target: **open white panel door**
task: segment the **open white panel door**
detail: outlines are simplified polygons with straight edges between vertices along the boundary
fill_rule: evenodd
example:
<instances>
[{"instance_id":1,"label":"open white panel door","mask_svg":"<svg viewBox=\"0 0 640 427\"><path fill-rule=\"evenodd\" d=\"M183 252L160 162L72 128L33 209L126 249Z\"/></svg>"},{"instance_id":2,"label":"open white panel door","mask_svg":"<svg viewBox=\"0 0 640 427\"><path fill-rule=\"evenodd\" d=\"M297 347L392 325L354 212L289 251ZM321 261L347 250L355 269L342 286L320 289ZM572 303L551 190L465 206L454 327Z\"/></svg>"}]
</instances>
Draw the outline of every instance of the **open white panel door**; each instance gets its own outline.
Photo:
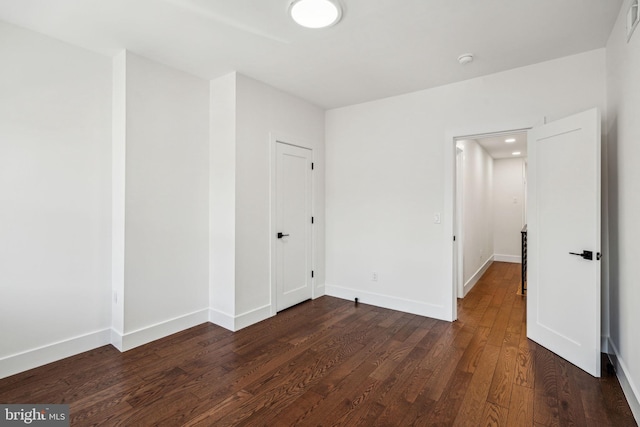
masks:
<instances>
[{"instance_id":1,"label":"open white panel door","mask_svg":"<svg viewBox=\"0 0 640 427\"><path fill-rule=\"evenodd\" d=\"M528 174L528 275L527 298L527 336L531 339L594 376L600 377L601 301L600 270L601 200L600 158L601 154L600 114L596 108L570 117L537 127L528 132Z\"/></svg>"}]
</instances>

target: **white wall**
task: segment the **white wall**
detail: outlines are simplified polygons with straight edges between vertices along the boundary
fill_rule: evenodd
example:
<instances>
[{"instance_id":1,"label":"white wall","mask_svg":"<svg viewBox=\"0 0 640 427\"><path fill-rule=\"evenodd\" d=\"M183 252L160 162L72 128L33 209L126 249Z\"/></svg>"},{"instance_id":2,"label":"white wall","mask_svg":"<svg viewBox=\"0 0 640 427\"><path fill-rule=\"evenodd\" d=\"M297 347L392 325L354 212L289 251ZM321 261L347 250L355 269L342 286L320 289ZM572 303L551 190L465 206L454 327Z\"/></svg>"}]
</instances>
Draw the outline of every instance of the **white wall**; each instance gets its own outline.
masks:
<instances>
[{"instance_id":1,"label":"white wall","mask_svg":"<svg viewBox=\"0 0 640 427\"><path fill-rule=\"evenodd\" d=\"M625 1L607 45L607 75L608 117L605 128L608 135L607 165L609 188L608 194L609 214L609 252L603 255L608 258L610 275L609 309L610 315L610 350L616 354L618 376L634 413L636 420L640 420L640 342L637 329L640 324L638 273L637 264L640 257L640 250L638 246L640 201L640 132L638 121L640 112L640 29L636 29L633 37L627 44L625 29L625 16L629 4Z\"/></svg>"},{"instance_id":2,"label":"white wall","mask_svg":"<svg viewBox=\"0 0 640 427\"><path fill-rule=\"evenodd\" d=\"M112 235L111 246L111 280L112 286L111 323L112 336L111 343L121 350L124 331L125 257L125 230L126 196L126 127L127 123L126 112L126 77L127 71L126 67L127 51L122 51L113 58L112 65L112 131L111 164L111 205L112 209L111 224Z\"/></svg>"},{"instance_id":3,"label":"white wall","mask_svg":"<svg viewBox=\"0 0 640 427\"><path fill-rule=\"evenodd\" d=\"M327 293L348 298L359 296L361 300L438 318L449 319L453 318L452 263L452 207L453 179L452 175L454 156L453 137L528 127L541 122L544 116L552 120L594 107L605 108L605 51L601 49L577 55L428 90L328 111L326 115L327 172ZM443 224L434 224L433 216L435 212L443 213ZM371 281L371 271L379 272L379 281Z\"/></svg>"},{"instance_id":4,"label":"white wall","mask_svg":"<svg viewBox=\"0 0 640 427\"><path fill-rule=\"evenodd\" d=\"M493 189L494 199L494 261L521 262L521 231L524 224L524 158L512 158L510 159L495 159L493 164L494 178L494 185Z\"/></svg>"},{"instance_id":5,"label":"white wall","mask_svg":"<svg viewBox=\"0 0 640 427\"><path fill-rule=\"evenodd\" d=\"M494 253L494 220L493 189L494 175L493 159L475 139L459 140L456 144L463 149L463 169L462 173L463 185L463 216L462 221L463 231L463 280L465 287L465 294L472 288L489 265Z\"/></svg>"},{"instance_id":6,"label":"white wall","mask_svg":"<svg viewBox=\"0 0 640 427\"><path fill-rule=\"evenodd\" d=\"M236 197L235 193L236 185L236 74L232 73L211 81L210 86L210 183L209 187L210 211L210 249L209 304L211 311L210 320L234 330L233 322L236 312L235 302L236 238Z\"/></svg>"},{"instance_id":7,"label":"white wall","mask_svg":"<svg viewBox=\"0 0 640 427\"><path fill-rule=\"evenodd\" d=\"M313 208L318 220L314 225L314 240L313 244L314 264L319 273L314 281L315 289L324 286L324 110L248 77L238 74L237 83L237 137L236 202L238 207L236 228L237 240L236 301L238 312L245 313L270 305L271 295L266 279L271 275L271 240L276 237L271 235L270 208L271 142L270 136L274 134L290 143L306 146L313 150L313 159L317 166L313 173Z\"/></svg>"},{"instance_id":8,"label":"white wall","mask_svg":"<svg viewBox=\"0 0 640 427\"><path fill-rule=\"evenodd\" d=\"M316 166L313 177L314 209L315 216L313 249L314 267L317 272L314 281L314 297L324 293L324 110L241 74L232 74L212 82L211 103L217 111L212 117L211 143L213 156L217 153L235 163L222 165L216 161L218 171L212 172L212 188L223 189L225 199L234 203L233 211L217 202L211 202L220 209L211 213L224 216L226 224L235 224L234 232L223 232L215 224L216 218L212 216L213 230L218 230L212 235L213 263L219 271L212 270L213 277L224 271L225 284L212 281L212 321L229 329L236 330L275 314L272 305L272 273L271 242L275 237L271 231L271 184L272 138L276 136L290 143L306 146L312 149ZM232 114L235 107L235 130L217 131ZM215 248L234 248L234 257L223 253ZM233 308L227 306L230 293L234 295ZM233 181L225 179L233 173L230 168L235 170ZM227 304L218 304L216 298L223 298ZM212 193L213 198L220 196Z\"/></svg>"},{"instance_id":9,"label":"white wall","mask_svg":"<svg viewBox=\"0 0 640 427\"><path fill-rule=\"evenodd\" d=\"M109 58L0 22L0 170L0 356L0 378L11 374L108 343L110 320L110 198L111 66Z\"/></svg>"},{"instance_id":10,"label":"white wall","mask_svg":"<svg viewBox=\"0 0 640 427\"><path fill-rule=\"evenodd\" d=\"M127 52L126 57L126 115L124 253L124 332L122 347L125 350L207 320L209 260L209 169L208 165L209 95L209 82Z\"/></svg>"}]
</instances>

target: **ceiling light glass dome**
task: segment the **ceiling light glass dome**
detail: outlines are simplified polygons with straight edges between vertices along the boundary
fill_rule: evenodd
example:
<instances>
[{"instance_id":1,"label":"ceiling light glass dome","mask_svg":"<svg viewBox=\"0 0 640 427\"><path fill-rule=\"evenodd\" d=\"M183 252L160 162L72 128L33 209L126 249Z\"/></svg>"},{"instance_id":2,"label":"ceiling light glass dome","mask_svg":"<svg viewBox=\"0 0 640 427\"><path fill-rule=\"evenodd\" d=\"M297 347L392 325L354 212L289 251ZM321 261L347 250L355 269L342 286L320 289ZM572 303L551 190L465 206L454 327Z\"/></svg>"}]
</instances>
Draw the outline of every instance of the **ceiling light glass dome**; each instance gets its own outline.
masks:
<instances>
[{"instance_id":1,"label":"ceiling light glass dome","mask_svg":"<svg viewBox=\"0 0 640 427\"><path fill-rule=\"evenodd\" d=\"M337 1L327 0L294 0L290 5L289 12L293 20L300 25L309 28L315 29L328 27L334 25L340 20L342 13L341 7Z\"/></svg>"}]
</instances>

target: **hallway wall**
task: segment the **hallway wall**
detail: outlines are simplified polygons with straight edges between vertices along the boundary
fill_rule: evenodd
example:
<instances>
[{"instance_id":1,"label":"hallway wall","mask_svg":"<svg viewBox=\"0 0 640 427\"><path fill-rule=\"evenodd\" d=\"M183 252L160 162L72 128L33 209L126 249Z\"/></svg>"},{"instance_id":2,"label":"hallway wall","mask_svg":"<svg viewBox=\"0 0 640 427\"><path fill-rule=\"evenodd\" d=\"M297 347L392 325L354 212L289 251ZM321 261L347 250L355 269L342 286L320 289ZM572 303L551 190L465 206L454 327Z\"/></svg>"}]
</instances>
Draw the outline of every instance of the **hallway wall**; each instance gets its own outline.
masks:
<instances>
[{"instance_id":1,"label":"hallway wall","mask_svg":"<svg viewBox=\"0 0 640 427\"><path fill-rule=\"evenodd\" d=\"M463 149L463 169L462 173L463 185L463 210L462 214L463 236L463 282L465 286L465 294L477 281L493 259L494 251L494 205L493 201L494 193L494 160L476 140L467 139L456 142Z\"/></svg>"},{"instance_id":2,"label":"hallway wall","mask_svg":"<svg viewBox=\"0 0 640 427\"><path fill-rule=\"evenodd\" d=\"M494 202L493 214L494 232L493 238L495 261L521 262L521 231L524 224L525 195L524 186L524 158L509 158L507 159L495 159L493 163L494 179L493 178Z\"/></svg>"}]
</instances>

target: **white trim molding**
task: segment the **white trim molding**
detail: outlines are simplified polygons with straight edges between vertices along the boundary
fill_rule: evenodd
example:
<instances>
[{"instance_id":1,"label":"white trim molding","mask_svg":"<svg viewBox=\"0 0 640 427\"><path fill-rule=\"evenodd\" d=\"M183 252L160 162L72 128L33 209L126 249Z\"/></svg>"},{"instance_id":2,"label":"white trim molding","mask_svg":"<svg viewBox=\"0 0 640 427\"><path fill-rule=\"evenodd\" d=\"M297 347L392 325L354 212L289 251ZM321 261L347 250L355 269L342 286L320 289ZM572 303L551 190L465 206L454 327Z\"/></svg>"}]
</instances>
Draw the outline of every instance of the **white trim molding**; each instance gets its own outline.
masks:
<instances>
[{"instance_id":1,"label":"white trim molding","mask_svg":"<svg viewBox=\"0 0 640 427\"><path fill-rule=\"evenodd\" d=\"M180 316L123 334L115 330L111 330L111 344L120 351L124 352L134 348L171 335L206 322L208 321L208 309L204 309L190 313Z\"/></svg>"},{"instance_id":2,"label":"white trim molding","mask_svg":"<svg viewBox=\"0 0 640 427\"><path fill-rule=\"evenodd\" d=\"M234 332L264 320L272 316L271 311L271 304L248 311L242 314L235 316L213 309L209 309L209 322L222 327L233 332Z\"/></svg>"},{"instance_id":3,"label":"white trim molding","mask_svg":"<svg viewBox=\"0 0 640 427\"><path fill-rule=\"evenodd\" d=\"M465 297L472 288L473 288L483 275L488 269L494 261L494 256L491 256L474 274L464 285L464 295Z\"/></svg>"},{"instance_id":4,"label":"white trim molding","mask_svg":"<svg viewBox=\"0 0 640 427\"><path fill-rule=\"evenodd\" d=\"M216 325L224 328L233 332L234 330L234 316L212 308L210 308L208 314L208 318L209 322Z\"/></svg>"},{"instance_id":5,"label":"white trim molding","mask_svg":"<svg viewBox=\"0 0 640 427\"><path fill-rule=\"evenodd\" d=\"M494 254L493 257L493 261L498 262L516 263L520 263L523 261L522 260L521 256L517 255L510 255Z\"/></svg>"},{"instance_id":6,"label":"white trim molding","mask_svg":"<svg viewBox=\"0 0 640 427\"><path fill-rule=\"evenodd\" d=\"M110 329L104 329L98 331L56 342L12 355L0 358L0 379L31 369L69 357L110 344Z\"/></svg>"},{"instance_id":7,"label":"white trim molding","mask_svg":"<svg viewBox=\"0 0 640 427\"><path fill-rule=\"evenodd\" d=\"M376 293L353 289L345 287L325 284L325 295L352 301L357 297L359 302L385 308L442 320L451 321L450 316L450 311L447 307L434 305L412 300L389 296Z\"/></svg>"}]
</instances>

